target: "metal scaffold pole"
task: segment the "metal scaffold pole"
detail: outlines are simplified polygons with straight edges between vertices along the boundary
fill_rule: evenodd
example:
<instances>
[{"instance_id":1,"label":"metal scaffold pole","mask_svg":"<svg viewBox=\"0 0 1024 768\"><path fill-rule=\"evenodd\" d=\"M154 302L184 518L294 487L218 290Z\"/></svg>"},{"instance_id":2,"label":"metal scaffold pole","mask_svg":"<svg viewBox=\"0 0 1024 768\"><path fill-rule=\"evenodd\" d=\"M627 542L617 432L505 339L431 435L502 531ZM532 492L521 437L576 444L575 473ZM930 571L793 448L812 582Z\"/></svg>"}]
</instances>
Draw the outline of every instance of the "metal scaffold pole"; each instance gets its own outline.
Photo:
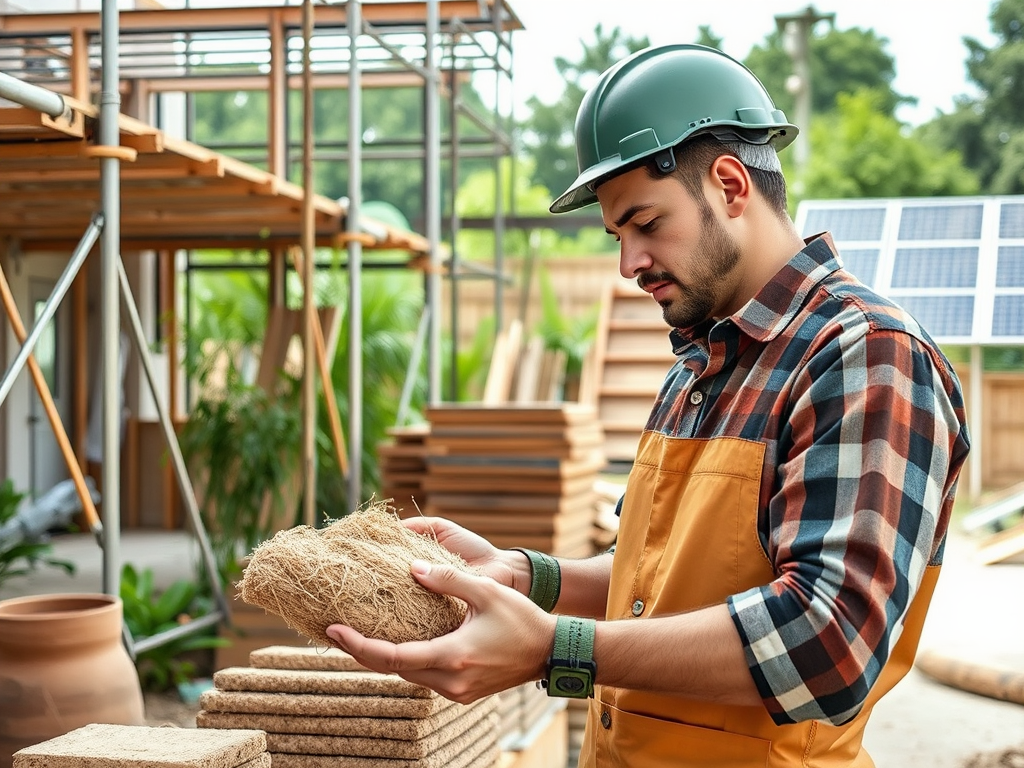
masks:
<instances>
[{"instance_id":1,"label":"metal scaffold pole","mask_svg":"<svg viewBox=\"0 0 1024 768\"><path fill-rule=\"evenodd\" d=\"M120 587L120 422L121 418L119 350L120 346L118 264L120 249L120 161L114 152L100 158L101 205L104 227L101 236L101 291L102 449L102 510L104 555L103 564L103 591L118 596ZM120 110L119 77L119 14L116 0L103 0L101 14L101 79L99 137L99 146L116 147L120 144L118 121Z\"/></svg>"},{"instance_id":2,"label":"metal scaffold pole","mask_svg":"<svg viewBox=\"0 0 1024 768\"><path fill-rule=\"evenodd\" d=\"M361 0L348 0L347 11L350 48L348 141L349 145L349 198L346 227L348 233L349 279L348 313L349 317L349 451L348 506L354 510L363 502L361 485L363 428L362 411L363 405L362 302L361 291L362 245L359 239L362 195L362 109L361 76L358 54L358 39L362 31Z\"/></svg>"},{"instance_id":3,"label":"metal scaffold pole","mask_svg":"<svg viewBox=\"0 0 1024 768\"><path fill-rule=\"evenodd\" d=\"M427 291L426 303L430 310L430 329L428 349L428 402L433 406L441 402L441 313L437 310L441 300L440 220L441 216L440 196L441 192L440 167L440 116L438 67L435 56L435 43L439 30L439 13L438 0L427 0L427 19L425 31L425 54L424 67L428 73L425 83L425 207L426 217L425 226L429 249L430 267L427 278Z\"/></svg>"}]
</instances>

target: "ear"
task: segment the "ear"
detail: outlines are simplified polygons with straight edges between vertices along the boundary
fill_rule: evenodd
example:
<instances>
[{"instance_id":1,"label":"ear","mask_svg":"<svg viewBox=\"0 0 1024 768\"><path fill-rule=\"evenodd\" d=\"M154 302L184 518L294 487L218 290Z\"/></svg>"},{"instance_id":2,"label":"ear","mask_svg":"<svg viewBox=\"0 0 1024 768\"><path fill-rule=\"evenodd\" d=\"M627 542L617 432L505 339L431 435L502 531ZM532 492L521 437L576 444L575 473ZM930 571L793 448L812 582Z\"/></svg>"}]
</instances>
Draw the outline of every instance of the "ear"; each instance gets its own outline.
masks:
<instances>
[{"instance_id":1,"label":"ear","mask_svg":"<svg viewBox=\"0 0 1024 768\"><path fill-rule=\"evenodd\" d=\"M708 178L714 190L724 205L729 216L734 217L740 216L750 202L754 188L749 172L739 159L729 154L724 154L715 159L709 171Z\"/></svg>"}]
</instances>

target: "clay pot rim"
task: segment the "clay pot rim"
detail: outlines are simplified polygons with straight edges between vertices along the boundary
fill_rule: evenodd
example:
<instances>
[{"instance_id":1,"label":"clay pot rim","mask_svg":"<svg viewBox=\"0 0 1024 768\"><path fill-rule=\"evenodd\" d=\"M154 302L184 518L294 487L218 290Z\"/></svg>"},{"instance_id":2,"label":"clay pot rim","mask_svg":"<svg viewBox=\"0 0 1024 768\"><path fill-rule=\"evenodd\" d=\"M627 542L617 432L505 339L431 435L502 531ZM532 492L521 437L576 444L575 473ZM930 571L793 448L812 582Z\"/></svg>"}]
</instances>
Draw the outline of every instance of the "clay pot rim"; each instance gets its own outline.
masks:
<instances>
[{"instance_id":1,"label":"clay pot rim","mask_svg":"<svg viewBox=\"0 0 1024 768\"><path fill-rule=\"evenodd\" d=\"M83 617L110 612L112 607L120 606L121 601L119 597L102 593L54 593L48 594L31 595L0 600L0 621L14 621L37 622L41 619L51 618L55 619L79 616ZM73 602L81 603L83 607L67 607L51 610L18 610L26 606L36 606L47 603L71 603Z\"/></svg>"}]
</instances>

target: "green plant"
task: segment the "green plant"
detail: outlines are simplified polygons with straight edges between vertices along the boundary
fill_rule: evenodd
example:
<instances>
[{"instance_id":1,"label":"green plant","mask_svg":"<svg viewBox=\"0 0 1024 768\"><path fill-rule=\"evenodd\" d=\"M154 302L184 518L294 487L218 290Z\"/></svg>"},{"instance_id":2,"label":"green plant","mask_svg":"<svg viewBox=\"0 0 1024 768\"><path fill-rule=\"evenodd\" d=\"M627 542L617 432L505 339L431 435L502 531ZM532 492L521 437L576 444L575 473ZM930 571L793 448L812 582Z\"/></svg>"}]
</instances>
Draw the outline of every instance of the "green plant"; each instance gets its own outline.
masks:
<instances>
[{"instance_id":1,"label":"green plant","mask_svg":"<svg viewBox=\"0 0 1024 768\"><path fill-rule=\"evenodd\" d=\"M0 586L14 578L26 575L41 564L62 569L72 575L76 569L73 563L51 557L52 547L49 543L24 539L12 529L9 536L0 535ZM12 479L6 479L0 486L0 533L4 533L8 523L13 521L21 503L26 494L15 491Z\"/></svg>"},{"instance_id":2,"label":"green plant","mask_svg":"<svg viewBox=\"0 0 1024 768\"><path fill-rule=\"evenodd\" d=\"M135 640L156 635L186 623L210 610L209 599L200 595L197 584L183 579L175 581L159 594L155 589L152 569L137 570L130 564L125 564L122 570L120 590L125 623ZM162 691L196 677L197 663L184 655L191 652L226 646L230 641L214 636L212 628L206 628L137 654L136 665L141 685L145 690Z\"/></svg>"},{"instance_id":3,"label":"green plant","mask_svg":"<svg viewBox=\"0 0 1024 768\"><path fill-rule=\"evenodd\" d=\"M196 403L180 436L181 449L192 472L222 583L229 584L241 575L240 559L282 527L291 527L295 517L294 498L285 491L296 485L300 459L301 412L293 382L286 382L286 392L272 397L260 387L243 383L239 376L229 375L220 389L202 398Z\"/></svg>"},{"instance_id":4,"label":"green plant","mask_svg":"<svg viewBox=\"0 0 1024 768\"><path fill-rule=\"evenodd\" d=\"M534 331L544 339L546 349L564 351L566 355L566 383L578 381L585 358L595 342L600 308L599 302L595 302L591 310L575 317L569 317L563 314L559 305L557 294L546 271L541 271L539 275L541 292L541 317Z\"/></svg>"}]
</instances>

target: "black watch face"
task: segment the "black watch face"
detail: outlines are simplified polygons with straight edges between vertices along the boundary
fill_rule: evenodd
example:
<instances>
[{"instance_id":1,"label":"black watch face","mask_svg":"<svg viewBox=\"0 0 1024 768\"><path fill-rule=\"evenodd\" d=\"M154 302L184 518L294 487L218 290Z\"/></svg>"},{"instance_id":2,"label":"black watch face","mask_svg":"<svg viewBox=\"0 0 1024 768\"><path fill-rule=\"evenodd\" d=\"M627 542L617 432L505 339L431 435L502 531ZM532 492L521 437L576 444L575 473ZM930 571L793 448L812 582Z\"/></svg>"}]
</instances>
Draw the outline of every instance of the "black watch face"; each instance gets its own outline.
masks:
<instances>
[{"instance_id":1,"label":"black watch face","mask_svg":"<svg viewBox=\"0 0 1024 768\"><path fill-rule=\"evenodd\" d=\"M587 671L568 668L553 668L550 675L549 688L549 694L556 696L579 698L589 697L592 683L591 674Z\"/></svg>"}]
</instances>

